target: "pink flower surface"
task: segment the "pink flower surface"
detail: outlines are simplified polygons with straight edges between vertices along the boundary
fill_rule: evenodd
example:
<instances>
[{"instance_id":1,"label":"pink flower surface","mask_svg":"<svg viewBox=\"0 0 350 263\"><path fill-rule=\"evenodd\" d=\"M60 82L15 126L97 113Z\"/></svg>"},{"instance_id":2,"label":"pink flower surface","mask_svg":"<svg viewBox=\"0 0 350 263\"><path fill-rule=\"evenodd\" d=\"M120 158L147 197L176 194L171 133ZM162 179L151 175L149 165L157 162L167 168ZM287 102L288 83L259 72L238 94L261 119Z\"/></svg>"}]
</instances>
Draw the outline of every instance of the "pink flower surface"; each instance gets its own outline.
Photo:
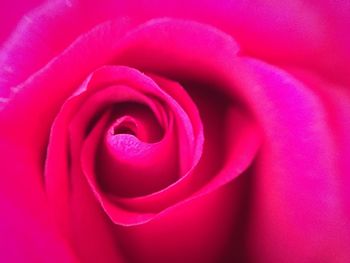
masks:
<instances>
[{"instance_id":1,"label":"pink flower surface","mask_svg":"<svg viewBox=\"0 0 350 263\"><path fill-rule=\"evenodd\" d=\"M350 1L230 1L196 1L121 0L85 1L73 0L40 2L42 1L14 1L0 4L0 233L0 262L64 262L171 263L292 262L319 263L350 262L350 161L350 47Z\"/></svg>"}]
</instances>

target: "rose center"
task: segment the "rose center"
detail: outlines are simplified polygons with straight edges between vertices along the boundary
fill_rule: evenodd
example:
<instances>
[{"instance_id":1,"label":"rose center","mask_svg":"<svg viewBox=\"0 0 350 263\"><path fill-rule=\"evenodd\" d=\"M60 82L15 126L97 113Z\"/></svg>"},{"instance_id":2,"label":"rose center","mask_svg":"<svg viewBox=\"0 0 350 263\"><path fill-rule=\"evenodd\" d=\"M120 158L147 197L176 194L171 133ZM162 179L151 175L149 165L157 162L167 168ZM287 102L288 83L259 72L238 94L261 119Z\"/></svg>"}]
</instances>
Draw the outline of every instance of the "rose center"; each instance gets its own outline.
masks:
<instances>
[{"instance_id":1,"label":"rose center","mask_svg":"<svg viewBox=\"0 0 350 263\"><path fill-rule=\"evenodd\" d=\"M112 113L112 118L114 120L104 134L102 142L98 150L97 170L99 182L103 190L111 194L118 196L128 197L144 195L162 189L176 180L178 175L177 162L177 148L173 144L173 116L169 119L167 114L162 110L157 111L143 104L131 102L132 103L122 103L116 104Z\"/></svg>"},{"instance_id":2,"label":"rose center","mask_svg":"<svg viewBox=\"0 0 350 263\"><path fill-rule=\"evenodd\" d=\"M128 134L132 135L137 136L137 125L132 117L126 116L117 121L115 125L112 129L111 134L112 132L112 135L124 134Z\"/></svg>"}]
</instances>

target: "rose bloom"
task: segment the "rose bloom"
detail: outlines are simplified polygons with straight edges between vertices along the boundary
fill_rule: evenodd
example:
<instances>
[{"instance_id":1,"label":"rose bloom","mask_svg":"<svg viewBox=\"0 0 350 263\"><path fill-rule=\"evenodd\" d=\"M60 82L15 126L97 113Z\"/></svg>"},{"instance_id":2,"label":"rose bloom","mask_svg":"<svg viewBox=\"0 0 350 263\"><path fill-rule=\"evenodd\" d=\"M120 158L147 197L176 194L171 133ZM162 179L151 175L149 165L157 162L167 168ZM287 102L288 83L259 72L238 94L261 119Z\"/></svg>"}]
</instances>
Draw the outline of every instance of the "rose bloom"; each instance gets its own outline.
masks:
<instances>
[{"instance_id":1,"label":"rose bloom","mask_svg":"<svg viewBox=\"0 0 350 263\"><path fill-rule=\"evenodd\" d=\"M139 263L174 262L185 263L280 262L316 263L350 262L350 89L350 1L204 0L169 1L149 0L109 0L23 1L1 1L0 63L0 262L96 262Z\"/></svg>"}]
</instances>

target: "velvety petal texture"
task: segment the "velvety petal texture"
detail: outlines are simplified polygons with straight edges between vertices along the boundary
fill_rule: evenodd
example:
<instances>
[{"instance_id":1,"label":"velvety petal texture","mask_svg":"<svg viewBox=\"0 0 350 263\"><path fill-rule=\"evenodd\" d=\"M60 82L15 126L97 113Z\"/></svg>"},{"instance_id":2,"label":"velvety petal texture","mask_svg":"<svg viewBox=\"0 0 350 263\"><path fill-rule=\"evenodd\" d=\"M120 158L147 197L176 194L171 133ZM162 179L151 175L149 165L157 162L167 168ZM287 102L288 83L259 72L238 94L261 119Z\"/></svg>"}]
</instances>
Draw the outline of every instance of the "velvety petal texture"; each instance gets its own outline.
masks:
<instances>
[{"instance_id":1,"label":"velvety petal texture","mask_svg":"<svg viewBox=\"0 0 350 263\"><path fill-rule=\"evenodd\" d=\"M9 10L0 20L7 25L1 31L0 69L0 262L97 262L139 263L296 262L350 262L350 199L349 195L350 111L349 47L350 5L348 1L210 1L106 0L100 1L58 0L42 3L31 1L16 9L13 4L0 4L0 10Z\"/></svg>"},{"instance_id":2,"label":"velvety petal texture","mask_svg":"<svg viewBox=\"0 0 350 263\"><path fill-rule=\"evenodd\" d=\"M193 20L213 25L235 37L246 52L272 62L282 64L293 64L310 68L335 81L342 80L350 84L349 76L345 61L350 60L348 49L350 42L348 31L350 24L350 19L347 15L350 11L350 3L346 0L341 0L336 2L324 0L320 1L246 1L242 0L236 1L225 0L219 3L211 0L202 1L199 9L197 0L185 1L142 1L138 0L126 1L107 0L99 1L56 0L47 2L22 18L17 29L5 44L0 54L0 60L3 66L0 72L2 84L10 87L19 83L47 63L50 59L58 54L76 38L98 24L111 19L120 18L121 25L131 20L137 23L141 23L153 18L162 17L172 17ZM64 30L65 34L53 34L50 32L59 32ZM11 91L2 91L8 96ZM29 40L33 45L25 45Z\"/></svg>"}]
</instances>

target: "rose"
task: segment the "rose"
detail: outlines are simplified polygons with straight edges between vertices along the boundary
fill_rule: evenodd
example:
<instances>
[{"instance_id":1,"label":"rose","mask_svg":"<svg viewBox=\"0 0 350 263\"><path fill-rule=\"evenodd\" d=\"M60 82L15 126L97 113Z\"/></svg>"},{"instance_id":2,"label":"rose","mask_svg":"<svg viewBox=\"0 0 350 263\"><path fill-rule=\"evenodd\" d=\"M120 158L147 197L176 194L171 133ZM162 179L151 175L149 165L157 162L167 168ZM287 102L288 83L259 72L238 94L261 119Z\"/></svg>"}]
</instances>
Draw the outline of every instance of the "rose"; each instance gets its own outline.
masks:
<instances>
[{"instance_id":1,"label":"rose","mask_svg":"<svg viewBox=\"0 0 350 263\"><path fill-rule=\"evenodd\" d=\"M239 21L230 16L228 24L224 18L211 21L199 15L191 17L206 24L175 20L153 20L147 25L137 22L135 28L125 28L129 22L118 21L114 23L130 34L126 41L123 31L119 37L124 40L124 47L110 53L119 63L157 73L163 77L187 77L178 81L186 83L187 78L193 81L210 82L214 87L208 93L212 96L224 92L237 101L239 115L244 117L231 128L232 135L224 139L229 144L232 138L234 143L225 156L233 157L235 150L244 156L257 159L253 165L249 158L246 165L252 167L249 172L223 182L219 172L210 175L210 180L197 189L208 189L211 193L191 199L195 194L186 192L174 208L166 210L157 218L133 227L119 227L110 233L110 219L126 224L125 219L136 219L129 215L122 219L120 214L113 218L109 209L104 214L100 209L102 202L96 205L95 198L85 200L95 185L90 177L91 188L85 187L86 192L68 199L65 173L62 159L54 158L55 154L60 157L61 141L56 138L67 130L62 112L57 113L63 102L62 111L75 116L80 112L70 105L76 97L68 98L78 85L58 85L74 78L82 79L90 73L90 78L105 81L106 76L98 79L97 75L112 71L112 83L118 85L118 72L125 70L124 75L131 75L131 81L141 78L151 86L155 86L153 74L144 79L139 72L132 69L107 67L96 70L96 64L103 64L109 56L109 48L98 49L100 57L93 55L95 41L101 40L103 48L109 35L103 31L90 30L65 51L60 51L81 31L75 28L66 36L55 39L48 27L62 28L58 13L52 26L48 20L41 27L54 48L52 52L30 52L26 49L39 48L43 34L39 34L39 41L35 44L35 34L30 34L32 43L21 48L24 30L19 30L2 52L3 80L2 92L6 94L6 87L22 87L5 106L2 115L2 137L3 161L2 206L6 211L4 223L13 229L23 228L24 236L12 232L16 246L21 240L20 252L35 251L45 242L54 255L69 254L61 249L65 240L80 260L116 260L118 253L129 260L145 261L154 260L164 261L176 251L182 261L215 260L221 258L270 262L283 262L288 254L287 261L303 262L316 261L346 261L347 257L347 200L343 190L347 185L345 158L348 142L346 107L348 98L347 90L341 87L347 85L346 68L341 63L347 60L340 56L345 49L340 48L319 58L320 50L328 50L335 45L330 42L342 33L340 26L346 25L346 19L332 27L334 21L328 25L334 32L324 40L311 45L312 40L318 39L319 27L313 27L311 14L304 16L311 20L299 27L291 27L295 35L271 37L267 21L263 28L265 42L258 44L251 37L261 40L259 35L246 33L254 31L254 25L249 25L249 14L244 13L243 29L239 32L231 23ZM226 104L224 98L214 99L214 107L208 107L208 102L200 98L191 85L185 85L195 101L187 103L196 120L196 106L201 114L222 116L219 104ZM244 152L254 147L237 147L237 142L250 143L252 138L238 137L246 134L243 120L250 125L258 124L263 129L254 133L262 135L263 144L257 143L259 154ZM234 56L237 48L231 38L207 24L211 24L231 33L246 50L246 55ZM67 3L66 9L53 8L51 15L63 10L63 20L78 16L67 16L66 12L76 12L73 4ZM280 23L276 31L283 29L283 17L289 26L297 19L284 16L283 9L279 11ZM54 226L44 223L48 209L59 224L57 234ZM25 18L23 23L29 23L29 29L37 21L41 22L44 17L37 14ZM274 63L286 62L277 67L246 57L252 54ZM46 162L45 183L49 201L43 194L44 188L38 179L42 179L44 162ZM41 232L35 240L33 249L28 249L32 243L26 243L25 236L31 238L32 232ZM222 134L219 129L210 138L206 132L206 141L217 142ZM314 32L309 42L298 35L303 29L308 33ZM176 234L183 239L174 244L166 240ZM179 224L188 214L196 223ZM66 213L66 203L74 208L75 214ZM95 20L103 20L96 12L90 24L98 24ZM44 95L55 94L44 106ZM151 59L144 59L150 49L154 52ZM215 119L210 119L207 129L215 126ZM275 13L268 12L267 17L274 21ZM224 185L217 189L212 185L215 181ZM75 188L84 185L84 181L73 183ZM336 73L330 67L331 63L338 65ZM26 117L28 112L40 118L36 119ZM243 10L232 4L230 11ZM162 14L169 15L165 7L161 7ZM239 175L231 170L223 175ZM164 30L168 25L179 31ZM53 83L61 88L48 89ZM175 46L164 45L164 39L168 41ZM167 98L156 93L164 103ZM77 144L79 134L71 141ZM188 46L188 39L197 41ZM348 43L344 37L338 43ZM221 167L227 168L227 158ZM103 125L103 117L96 126ZM338 85L329 85L337 79ZM98 39L93 33L101 32ZM187 96L182 94L178 103ZM51 126L51 139L47 138ZM244 211L251 206L250 214ZM87 80L84 87L92 84ZM18 219L26 218L25 224ZM213 153L221 152L215 147ZM82 23L82 28L91 26ZM288 40L294 45L285 45ZM173 106L175 112L181 108ZM141 208L151 210L143 204ZM93 163L85 160L84 165ZM234 208L235 203L243 206ZM136 16L142 21L142 14ZM206 218L199 215L206 212ZM111 240L115 234L117 241ZM121 57L115 58L118 51ZM88 216L81 219L83 213ZM233 236L224 236L228 232ZM44 253L38 256L46 258ZM50 65L43 67L50 60ZM90 136L86 141L93 141ZM162 204L163 198L156 205ZM180 232L173 233L174 228Z\"/></svg>"},{"instance_id":2,"label":"rose","mask_svg":"<svg viewBox=\"0 0 350 263\"><path fill-rule=\"evenodd\" d=\"M147 10L142 3L78 3L68 1L46 4L24 18L1 51L1 93L5 99L1 116L1 207L5 249L1 254L9 260L52 261L52 254L57 261L150 262L246 262L348 262L348 199L346 195L348 166L346 159L349 152L348 90L349 80L345 63L349 56L348 48L346 3L314 5L307 3L211 3L186 2L186 6L147 3ZM19 246L20 255L10 253ZM150 184L142 175L146 175L152 179ZM124 150L128 146L136 155ZM161 190L157 194L146 196L151 192ZM121 173L108 173L120 168ZM117 105L117 112L110 111Z\"/></svg>"}]
</instances>

